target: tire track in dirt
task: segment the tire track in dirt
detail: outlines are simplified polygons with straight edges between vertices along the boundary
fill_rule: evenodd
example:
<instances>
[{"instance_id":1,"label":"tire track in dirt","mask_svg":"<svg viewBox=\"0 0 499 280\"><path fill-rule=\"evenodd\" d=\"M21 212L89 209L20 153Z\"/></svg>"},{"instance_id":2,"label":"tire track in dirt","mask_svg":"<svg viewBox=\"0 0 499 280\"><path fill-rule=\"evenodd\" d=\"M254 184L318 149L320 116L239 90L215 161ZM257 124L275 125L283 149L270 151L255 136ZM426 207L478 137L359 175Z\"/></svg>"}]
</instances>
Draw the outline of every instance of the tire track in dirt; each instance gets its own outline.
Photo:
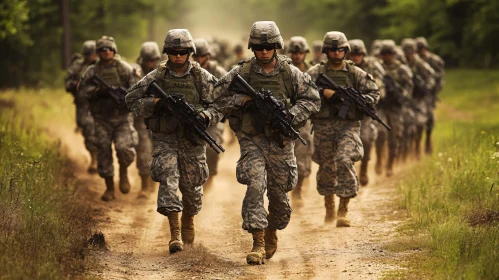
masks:
<instances>
[{"instance_id":1,"label":"tire track in dirt","mask_svg":"<svg viewBox=\"0 0 499 280\"><path fill-rule=\"evenodd\" d=\"M78 194L91 205L98 223L97 228L104 233L109 249L92 253L96 263L91 264L90 275L105 279L294 279L377 279L384 273L399 267L385 263L395 263L396 256L381 250L381 242L395 234L395 229L402 220L400 213L395 213L396 185L403 177L402 173L391 178L377 177L370 170L371 184L361 189L360 195L351 201L349 215L353 226L349 228L336 228L334 224L324 224L324 214L323 197L318 195L315 186L316 165L314 165L312 174L305 184L302 195L303 201L291 201L294 211L288 228L278 232L279 246L276 255L263 266L247 266L244 258L251 248L251 235L241 229L241 206L246 188L237 182L235 176L235 164L239 156L238 145L229 146L219 162L219 173L205 190L202 210L195 220L197 232L195 247L174 255L168 255L168 242L170 237L167 219L156 212L156 192L144 200L136 198L141 185L135 169L135 165L130 166L132 186L131 193L124 195L117 193L117 199L109 203L100 202L100 196L105 187L101 178L87 174L86 169L89 160L80 135L75 135L72 128L52 124L46 127L50 134L61 140L63 150L76 165L75 170L79 186Z\"/></svg>"}]
</instances>

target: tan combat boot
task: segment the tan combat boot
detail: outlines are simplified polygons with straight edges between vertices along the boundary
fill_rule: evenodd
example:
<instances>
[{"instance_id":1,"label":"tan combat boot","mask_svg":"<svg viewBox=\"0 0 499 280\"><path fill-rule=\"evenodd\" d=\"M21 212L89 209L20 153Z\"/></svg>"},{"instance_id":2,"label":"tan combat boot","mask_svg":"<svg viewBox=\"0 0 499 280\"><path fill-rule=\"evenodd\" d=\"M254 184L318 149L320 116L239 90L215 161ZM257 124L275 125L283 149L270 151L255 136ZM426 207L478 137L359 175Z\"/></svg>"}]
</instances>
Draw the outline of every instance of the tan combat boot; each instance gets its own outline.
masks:
<instances>
[{"instance_id":1,"label":"tan combat boot","mask_svg":"<svg viewBox=\"0 0 499 280\"><path fill-rule=\"evenodd\" d=\"M338 212L338 217L336 226L339 227L350 227L350 220L346 217L348 210L348 204L350 199L348 198L340 198L340 202Z\"/></svg>"},{"instance_id":2,"label":"tan combat boot","mask_svg":"<svg viewBox=\"0 0 499 280\"><path fill-rule=\"evenodd\" d=\"M252 230L253 240L253 247L251 251L247 256L246 259L248 264L253 265L260 265L265 263L266 254L265 249L265 245L264 236L265 234L263 229Z\"/></svg>"},{"instance_id":3,"label":"tan combat boot","mask_svg":"<svg viewBox=\"0 0 499 280\"><path fill-rule=\"evenodd\" d=\"M114 190L114 183L112 175L111 177L105 177L106 190L102 196L101 197L102 200L107 202L115 199Z\"/></svg>"},{"instance_id":4,"label":"tan combat boot","mask_svg":"<svg viewBox=\"0 0 499 280\"><path fill-rule=\"evenodd\" d=\"M97 167L97 152L91 152L91 162L89 167L87 171L88 173L92 174L96 174L98 172Z\"/></svg>"},{"instance_id":5,"label":"tan combat boot","mask_svg":"<svg viewBox=\"0 0 499 280\"><path fill-rule=\"evenodd\" d=\"M179 216L178 218L179 213L177 212L172 212L168 214L169 225L170 224L171 239L169 242L169 252L172 253L172 254L183 250L183 244L180 237L180 231Z\"/></svg>"},{"instance_id":6,"label":"tan combat boot","mask_svg":"<svg viewBox=\"0 0 499 280\"><path fill-rule=\"evenodd\" d=\"M151 187L152 189L151 179L149 175L142 175L141 178L141 189L137 197L137 198L142 199L146 199L149 197L148 192L149 194Z\"/></svg>"},{"instance_id":7,"label":"tan combat boot","mask_svg":"<svg viewBox=\"0 0 499 280\"><path fill-rule=\"evenodd\" d=\"M325 217L325 223L330 223L334 220L335 216L335 209L334 194L330 194L332 195L327 195L324 197L325 201L326 216Z\"/></svg>"},{"instance_id":8,"label":"tan combat boot","mask_svg":"<svg viewBox=\"0 0 499 280\"><path fill-rule=\"evenodd\" d=\"M265 229L264 242L265 240L265 245L266 259L270 259L275 253L277 249L277 243L278 239L276 234L277 230L268 227Z\"/></svg>"},{"instance_id":9,"label":"tan combat boot","mask_svg":"<svg viewBox=\"0 0 499 280\"><path fill-rule=\"evenodd\" d=\"M300 177L299 175L297 183L295 187L292 192L292 198L295 199L302 199L301 193L302 191L302 187L304 179L301 175Z\"/></svg>"},{"instance_id":10,"label":"tan combat boot","mask_svg":"<svg viewBox=\"0 0 499 280\"><path fill-rule=\"evenodd\" d=\"M127 194L130 190L130 185L127 173L127 167L121 166L120 167L120 177L119 186L120 190L123 194Z\"/></svg>"},{"instance_id":11,"label":"tan combat boot","mask_svg":"<svg viewBox=\"0 0 499 280\"><path fill-rule=\"evenodd\" d=\"M187 214L184 212L182 212L181 221L181 233L182 241L186 244L191 244L194 242L195 236L194 220L194 216Z\"/></svg>"}]
</instances>

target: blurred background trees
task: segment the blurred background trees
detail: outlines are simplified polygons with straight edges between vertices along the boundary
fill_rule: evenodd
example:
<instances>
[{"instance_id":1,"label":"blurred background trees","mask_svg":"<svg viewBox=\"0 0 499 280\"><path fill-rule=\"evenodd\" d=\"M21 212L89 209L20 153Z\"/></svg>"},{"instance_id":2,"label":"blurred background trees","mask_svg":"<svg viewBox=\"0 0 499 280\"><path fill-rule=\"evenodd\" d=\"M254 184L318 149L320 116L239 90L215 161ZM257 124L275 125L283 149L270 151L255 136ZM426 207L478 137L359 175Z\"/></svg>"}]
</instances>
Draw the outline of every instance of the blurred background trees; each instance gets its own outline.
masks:
<instances>
[{"instance_id":1,"label":"blurred background trees","mask_svg":"<svg viewBox=\"0 0 499 280\"><path fill-rule=\"evenodd\" d=\"M125 1L111 0L10 0L0 2L0 59L3 63L0 73L0 87L18 87L22 85L33 87L62 85L63 53L61 1L66 1L69 5L71 33L71 53L80 51L83 40L96 39L105 34L115 37L120 54L130 61L134 61L142 42L152 40L161 43L167 30L171 28L189 28L195 37L213 35L239 42L247 36L252 22L259 20L275 20L286 40L295 35L304 35L309 41L321 39L325 32L333 30L344 31L349 39L362 38L368 47L375 38L390 38L397 42L406 37L426 36L433 51L441 55L450 67L498 67L499 60L499 0L272 0L184 0L129 0Z\"/></svg>"}]
</instances>

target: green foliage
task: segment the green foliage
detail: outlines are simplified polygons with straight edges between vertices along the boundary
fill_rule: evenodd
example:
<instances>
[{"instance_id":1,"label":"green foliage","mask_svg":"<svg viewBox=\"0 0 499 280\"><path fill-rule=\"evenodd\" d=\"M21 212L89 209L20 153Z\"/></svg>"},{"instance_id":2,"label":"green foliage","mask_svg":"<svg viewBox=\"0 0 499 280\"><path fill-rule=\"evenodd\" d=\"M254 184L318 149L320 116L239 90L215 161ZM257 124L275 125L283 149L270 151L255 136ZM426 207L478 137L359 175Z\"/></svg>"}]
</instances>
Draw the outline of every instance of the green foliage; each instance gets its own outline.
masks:
<instances>
[{"instance_id":1,"label":"green foliage","mask_svg":"<svg viewBox=\"0 0 499 280\"><path fill-rule=\"evenodd\" d=\"M498 279L499 271L497 267L499 238L499 116L493 113L499 109L499 83L496 78L499 71L488 71L456 70L448 72L445 89L441 95L442 103L438 111L436 131L434 133L435 154L419 165L417 174L412 175L401 186L403 197L401 204L412 218L411 226L424 234L430 236L430 242L421 247L431 255L418 263L410 261L410 274L417 273L439 279L459 278L464 279Z\"/></svg>"},{"instance_id":2,"label":"green foliage","mask_svg":"<svg viewBox=\"0 0 499 280\"><path fill-rule=\"evenodd\" d=\"M84 270L84 261L86 240L90 237L92 222L89 209L77 201L70 168L67 161L59 152L59 146L43 134L27 106L21 100L32 100L52 111L54 105L49 105L43 101L43 93L29 92L2 92L0 96L0 245L0 275L6 279L55 279L66 278ZM46 91L45 94L54 94Z\"/></svg>"}]
</instances>

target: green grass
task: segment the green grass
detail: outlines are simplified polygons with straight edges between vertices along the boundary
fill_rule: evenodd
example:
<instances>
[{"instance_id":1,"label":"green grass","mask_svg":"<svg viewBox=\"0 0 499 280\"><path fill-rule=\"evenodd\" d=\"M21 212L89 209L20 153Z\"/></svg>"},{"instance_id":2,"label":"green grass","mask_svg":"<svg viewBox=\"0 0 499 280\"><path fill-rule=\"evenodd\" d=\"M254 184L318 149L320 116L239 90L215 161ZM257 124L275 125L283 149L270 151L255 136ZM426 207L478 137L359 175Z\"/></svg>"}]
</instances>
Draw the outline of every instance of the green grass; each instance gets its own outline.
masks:
<instances>
[{"instance_id":1,"label":"green grass","mask_svg":"<svg viewBox=\"0 0 499 280\"><path fill-rule=\"evenodd\" d=\"M69 163L65 157L59 153L59 145L42 132L40 122L54 110L59 110L61 105L67 103L66 96L59 97L62 92L45 91L39 92L29 91L11 92L0 92L0 274L2 279L57 279L71 277L84 270L86 243L91 234L92 221L89 209L81 204L75 196L75 188ZM51 104L45 100L52 100Z\"/></svg>"},{"instance_id":2,"label":"green grass","mask_svg":"<svg viewBox=\"0 0 499 280\"><path fill-rule=\"evenodd\" d=\"M414 255L408 259L408 270L403 278L464 279L499 279L499 113L499 71L469 70L453 70L448 72L444 91L439 95L442 102L437 111L437 125L434 135L434 154L416 166L417 171L400 185L402 196L401 207L407 210L411 221L401 229L401 237L392 244L387 245L388 248L401 247L396 245L407 243L408 236L418 240L417 236L426 236L429 242L419 242L417 247L424 253Z\"/></svg>"}]
</instances>

